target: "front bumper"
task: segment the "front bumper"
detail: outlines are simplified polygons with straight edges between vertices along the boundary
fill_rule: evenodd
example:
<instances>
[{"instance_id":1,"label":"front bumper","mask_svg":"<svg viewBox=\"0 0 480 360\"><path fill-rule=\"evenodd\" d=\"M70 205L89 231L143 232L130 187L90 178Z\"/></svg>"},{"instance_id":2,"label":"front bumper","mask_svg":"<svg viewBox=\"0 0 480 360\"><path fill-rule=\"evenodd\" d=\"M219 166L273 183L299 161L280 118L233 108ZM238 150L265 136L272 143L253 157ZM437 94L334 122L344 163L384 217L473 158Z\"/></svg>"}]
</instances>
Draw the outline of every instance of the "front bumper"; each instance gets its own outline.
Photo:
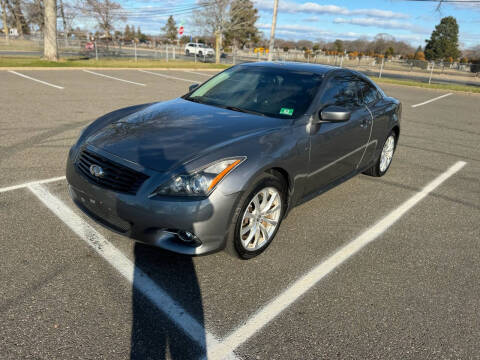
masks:
<instances>
[{"instance_id":1,"label":"front bumper","mask_svg":"<svg viewBox=\"0 0 480 360\"><path fill-rule=\"evenodd\" d=\"M67 178L70 194L75 204L86 214L100 224L116 232L140 242L156 246L174 252L189 255L199 255L214 252L224 248L235 206L240 194L225 195L217 188L209 197L199 199L179 197L160 197L148 198L142 188L149 185L147 181L135 195L124 194L103 188L89 181L77 170L70 156L67 163ZM198 238L199 242L189 243L182 241L175 231L187 231L192 233Z\"/></svg>"}]
</instances>

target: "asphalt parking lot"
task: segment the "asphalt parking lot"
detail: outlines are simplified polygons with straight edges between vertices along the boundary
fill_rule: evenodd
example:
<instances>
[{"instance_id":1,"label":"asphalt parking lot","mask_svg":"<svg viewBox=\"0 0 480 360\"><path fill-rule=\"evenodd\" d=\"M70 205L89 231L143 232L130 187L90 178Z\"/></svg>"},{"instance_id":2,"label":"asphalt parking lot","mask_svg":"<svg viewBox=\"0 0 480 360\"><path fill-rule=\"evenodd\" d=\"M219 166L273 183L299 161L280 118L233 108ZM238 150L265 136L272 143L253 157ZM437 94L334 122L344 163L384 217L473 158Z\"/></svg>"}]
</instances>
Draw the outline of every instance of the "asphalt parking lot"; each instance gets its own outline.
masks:
<instances>
[{"instance_id":1,"label":"asphalt parking lot","mask_svg":"<svg viewBox=\"0 0 480 360\"><path fill-rule=\"evenodd\" d=\"M399 98L403 104L402 134L389 174L379 179L360 175L293 210L283 223L273 244L263 255L247 262L235 259L223 252L196 258L179 256L135 243L98 226L79 212L70 200L63 175L67 153L83 127L102 114L124 106L171 99L185 93L190 84L208 79L212 72L113 70L20 70L15 73L0 70L0 204L0 357L7 359L29 358L42 359L188 359L192 358L283 359L480 359L480 96L431 90L410 87L382 86L389 95Z\"/></svg>"}]
</instances>

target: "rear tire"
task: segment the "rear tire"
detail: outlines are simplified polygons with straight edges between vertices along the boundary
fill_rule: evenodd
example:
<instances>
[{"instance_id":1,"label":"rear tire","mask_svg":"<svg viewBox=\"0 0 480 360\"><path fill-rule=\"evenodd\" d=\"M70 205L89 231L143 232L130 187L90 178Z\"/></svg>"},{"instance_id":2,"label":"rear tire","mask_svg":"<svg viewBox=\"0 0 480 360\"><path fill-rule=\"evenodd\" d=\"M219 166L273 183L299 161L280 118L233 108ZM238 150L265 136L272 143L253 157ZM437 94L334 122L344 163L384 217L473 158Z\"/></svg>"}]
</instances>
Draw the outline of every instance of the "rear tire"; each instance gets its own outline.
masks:
<instances>
[{"instance_id":1,"label":"rear tire","mask_svg":"<svg viewBox=\"0 0 480 360\"><path fill-rule=\"evenodd\" d=\"M185 51L186 56L190 56L190 51L188 50Z\"/></svg>"},{"instance_id":2,"label":"rear tire","mask_svg":"<svg viewBox=\"0 0 480 360\"><path fill-rule=\"evenodd\" d=\"M227 241L227 251L232 255L244 259L250 259L259 255L266 250L273 240L279 228L284 215L287 203L286 198L287 189L284 181L276 176L269 173L265 173L260 176L247 191L245 191L237 204L229 231L229 235Z\"/></svg>"},{"instance_id":3,"label":"rear tire","mask_svg":"<svg viewBox=\"0 0 480 360\"><path fill-rule=\"evenodd\" d=\"M381 177L386 174L393 160L393 156L396 148L397 143L397 139L396 134L393 130L387 137L382 147L382 151L376 161L374 165L362 173L369 176L377 177Z\"/></svg>"}]
</instances>

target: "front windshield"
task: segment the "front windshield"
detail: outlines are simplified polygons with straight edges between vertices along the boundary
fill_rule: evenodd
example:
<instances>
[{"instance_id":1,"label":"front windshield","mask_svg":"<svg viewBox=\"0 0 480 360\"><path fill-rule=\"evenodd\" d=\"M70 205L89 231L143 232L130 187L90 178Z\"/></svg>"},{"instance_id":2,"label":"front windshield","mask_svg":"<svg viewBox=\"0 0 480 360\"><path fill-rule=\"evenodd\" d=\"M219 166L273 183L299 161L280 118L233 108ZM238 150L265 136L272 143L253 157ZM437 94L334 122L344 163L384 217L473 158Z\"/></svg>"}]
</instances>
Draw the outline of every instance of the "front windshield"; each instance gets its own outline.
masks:
<instances>
[{"instance_id":1,"label":"front windshield","mask_svg":"<svg viewBox=\"0 0 480 360\"><path fill-rule=\"evenodd\" d=\"M304 71L297 71L279 68L273 68L258 66L237 66L223 72L211 79L184 98L188 100L238 111L247 112L271 117L286 118L297 118L305 113L312 101L322 81L322 75Z\"/></svg>"}]
</instances>

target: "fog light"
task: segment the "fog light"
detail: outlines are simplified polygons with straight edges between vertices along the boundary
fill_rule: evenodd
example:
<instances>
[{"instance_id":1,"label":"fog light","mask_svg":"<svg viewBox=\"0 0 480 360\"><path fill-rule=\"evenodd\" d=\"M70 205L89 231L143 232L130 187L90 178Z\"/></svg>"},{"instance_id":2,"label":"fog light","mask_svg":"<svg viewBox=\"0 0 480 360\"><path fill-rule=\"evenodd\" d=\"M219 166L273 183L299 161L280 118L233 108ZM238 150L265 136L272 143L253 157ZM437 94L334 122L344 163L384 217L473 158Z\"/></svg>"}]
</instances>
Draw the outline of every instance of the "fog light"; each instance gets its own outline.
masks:
<instances>
[{"instance_id":1,"label":"fog light","mask_svg":"<svg viewBox=\"0 0 480 360\"><path fill-rule=\"evenodd\" d=\"M181 240L185 242L189 242L193 241L194 237L195 237L194 234L191 233L187 231L179 231L178 234Z\"/></svg>"},{"instance_id":2,"label":"fog light","mask_svg":"<svg viewBox=\"0 0 480 360\"><path fill-rule=\"evenodd\" d=\"M201 241L199 240L197 236L190 232L181 230L182 231L178 231L177 235L180 240L191 245L197 246L201 245Z\"/></svg>"}]
</instances>

